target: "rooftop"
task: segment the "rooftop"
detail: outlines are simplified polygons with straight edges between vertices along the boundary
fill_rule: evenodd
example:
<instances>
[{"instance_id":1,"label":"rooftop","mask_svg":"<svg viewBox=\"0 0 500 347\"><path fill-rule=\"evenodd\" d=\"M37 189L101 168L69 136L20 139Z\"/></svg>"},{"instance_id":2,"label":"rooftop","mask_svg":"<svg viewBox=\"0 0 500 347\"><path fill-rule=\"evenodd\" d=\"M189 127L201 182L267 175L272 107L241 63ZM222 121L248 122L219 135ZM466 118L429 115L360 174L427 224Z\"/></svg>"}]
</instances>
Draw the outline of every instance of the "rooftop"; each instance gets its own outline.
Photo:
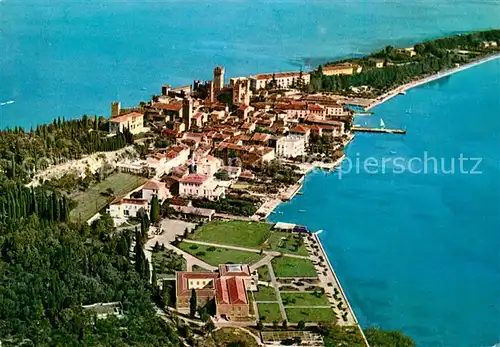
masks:
<instances>
[{"instance_id":1,"label":"rooftop","mask_svg":"<svg viewBox=\"0 0 500 347\"><path fill-rule=\"evenodd\" d=\"M119 116L115 117L110 119L111 122L114 122L119 123L127 121L134 118L143 117L143 114L136 112L132 112Z\"/></svg>"},{"instance_id":2,"label":"rooftop","mask_svg":"<svg viewBox=\"0 0 500 347\"><path fill-rule=\"evenodd\" d=\"M201 184L207 181L208 177L204 175L198 174L189 174L188 176L184 177L179 181L182 183L186 183Z\"/></svg>"}]
</instances>

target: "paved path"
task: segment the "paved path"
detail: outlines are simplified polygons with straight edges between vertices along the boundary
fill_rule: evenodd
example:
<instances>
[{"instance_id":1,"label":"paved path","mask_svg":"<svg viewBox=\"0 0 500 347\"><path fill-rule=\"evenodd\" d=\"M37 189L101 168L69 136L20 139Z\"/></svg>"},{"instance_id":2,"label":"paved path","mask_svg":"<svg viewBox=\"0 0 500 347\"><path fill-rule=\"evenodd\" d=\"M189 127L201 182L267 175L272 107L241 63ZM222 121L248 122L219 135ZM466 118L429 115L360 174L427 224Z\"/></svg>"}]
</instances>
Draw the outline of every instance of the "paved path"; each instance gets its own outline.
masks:
<instances>
[{"instance_id":1,"label":"paved path","mask_svg":"<svg viewBox=\"0 0 500 347\"><path fill-rule=\"evenodd\" d=\"M266 254L266 256L257 262L251 265L250 267L251 273L260 267L266 265L273 259L273 256L269 254Z\"/></svg>"},{"instance_id":2,"label":"paved path","mask_svg":"<svg viewBox=\"0 0 500 347\"><path fill-rule=\"evenodd\" d=\"M276 296L280 309L281 314L283 320L287 320L287 317L285 309L283 304L278 286L274 272L274 271L270 262L267 263L269 274L271 279L271 283L272 283L275 290Z\"/></svg>"},{"instance_id":3,"label":"paved path","mask_svg":"<svg viewBox=\"0 0 500 347\"><path fill-rule=\"evenodd\" d=\"M326 308L331 309L331 307L330 305L314 306L307 305L305 306L293 306L289 305L285 308L292 309L310 308L319 309Z\"/></svg>"},{"instance_id":4,"label":"paved path","mask_svg":"<svg viewBox=\"0 0 500 347\"><path fill-rule=\"evenodd\" d=\"M243 251L247 252L260 253L261 251L260 249L254 248L245 247L228 245L222 244L203 241L188 239L183 239L183 242L203 245L216 247ZM281 254L286 257L296 258L303 259L310 259L310 256L304 256L278 252L276 251L269 251L263 250L263 254L269 255L273 257L280 256Z\"/></svg>"}]
</instances>

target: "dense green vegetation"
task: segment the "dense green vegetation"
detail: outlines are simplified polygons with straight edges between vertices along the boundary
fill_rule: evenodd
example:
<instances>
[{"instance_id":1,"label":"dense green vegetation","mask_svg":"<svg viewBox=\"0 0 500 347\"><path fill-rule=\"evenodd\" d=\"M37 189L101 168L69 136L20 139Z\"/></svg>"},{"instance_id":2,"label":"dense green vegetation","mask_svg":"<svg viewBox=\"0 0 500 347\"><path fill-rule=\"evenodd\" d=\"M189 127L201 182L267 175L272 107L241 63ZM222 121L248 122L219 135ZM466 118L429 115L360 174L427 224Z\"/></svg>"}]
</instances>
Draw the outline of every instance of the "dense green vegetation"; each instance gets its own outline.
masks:
<instances>
[{"instance_id":1,"label":"dense green vegetation","mask_svg":"<svg viewBox=\"0 0 500 347\"><path fill-rule=\"evenodd\" d=\"M157 317L151 303L151 289L144 274L137 272L129 254L133 241L130 233L113 233L112 220L104 218L93 225L69 226L65 224L49 224L34 217L0 225L0 243L1 247L0 270L0 333L3 345L41 346L111 345L116 346L179 346L179 339L173 327ZM97 319L92 310L83 310L82 305L117 301L123 305L124 316L121 320L113 316L106 319Z\"/></svg>"},{"instance_id":2,"label":"dense green vegetation","mask_svg":"<svg viewBox=\"0 0 500 347\"><path fill-rule=\"evenodd\" d=\"M39 218L50 221L66 221L69 215L69 203L65 196L61 195L54 191L49 191L41 188L33 189L28 188L19 184L7 184L0 188L0 220L9 220L28 217L36 214Z\"/></svg>"},{"instance_id":3,"label":"dense green vegetation","mask_svg":"<svg viewBox=\"0 0 500 347\"><path fill-rule=\"evenodd\" d=\"M250 216L254 214L257 210L257 208L253 202L241 199L226 198L215 201L207 199L192 199L192 203L194 207L212 209L219 213L225 213L235 215L246 216Z\"/></svg>"},{"instance_id":4,"label":"dense green vegetation","mask_svg":"<svg viewBox=\"0 0 500 347\"><path fill-rule=\"evenodd\" d=\"M0 183L6 179L16 180L25 182L33 173L45 168L49 165L73 159L79 159L84 155L102 151L111 151L119 149L133 143L133 137L128 131L108 138L108 122L102 118L91 118L84 115L83 118L67 121L59 119L48 125L38 125L35 130L27 131L21 128L8 129L0 131Z\"/></svg>"},{"instance_id":5,"label":"dense green vegetation","mask_svg":"<svg viewBox=\"0 0 500 347\"><path fill-rule=\"evenodd\" d=\"M470 34L458 35L425 42L415 45L414 48L416 55L412 56L404 51L388 46L381 50L361 59L349 59L344 61L358 64L363 67L362 72L353 75L329 76L323 75L321 66L311 76L311 81L308 87L310 92L327 91L331 92L350 93L352 87L368 86L370 89L366 96L376 96L395 87L430 74L434 74L440 71L451 68L458 64L464 64L490 53L498 52L498 48L484 48L482 45L484 41L500 41L500 30L490 30L492 31L477 32ZM386 67L380 68L374 68L376 60L383 61Z\"/></svg>"}]
</instances>

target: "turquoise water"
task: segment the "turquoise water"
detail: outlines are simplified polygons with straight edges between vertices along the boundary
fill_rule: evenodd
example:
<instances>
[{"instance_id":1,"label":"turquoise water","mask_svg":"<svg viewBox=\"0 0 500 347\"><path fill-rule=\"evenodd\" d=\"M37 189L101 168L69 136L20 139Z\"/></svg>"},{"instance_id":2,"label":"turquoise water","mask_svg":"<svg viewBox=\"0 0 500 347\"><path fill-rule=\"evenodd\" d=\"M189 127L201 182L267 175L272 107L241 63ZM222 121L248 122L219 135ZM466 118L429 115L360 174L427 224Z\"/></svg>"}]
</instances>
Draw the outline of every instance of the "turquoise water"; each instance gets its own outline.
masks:
<instances>
[{"instance_id":1,"label":"turquoise water","mask_svg":"<svg viewBox=\"0 0 500 347\"><path fill-rule=\"evenodd\" d=\"M78 1L68 0L1 0L0 5L0 102L15 100L14 104L0 106L0 128L17 125L29 126L49 121L58 116L73 117L83 114L109 115L109 105L112 100L121 100L123 105L133 105L159 91L162 83L177 85L191 83L193 79L209 79L215 64L225 65L228 76L234 76L269 71L298 69L305 57L313 64L326 59L370 52L387 44L404 45L425 39L457 32L498 27L500 23L500 3L495 0L470 1L466 0L368 0L334 0L330 1L290 0L177 1L101 0Z\"/></svg>"},{"instance_id":2,"label":"turquoise water","mask_svg":"<svg viewBox=\"0 0 500 347\"><path fill-rule=\"evenodd\" d=\"M497 231L500 225L498 169L499 120L499 62L493 62L411 91L379 107L374 117L358 120L375 126L382 116L388 126L408 128L407 136L360 135L349 148L350 156L419 156L426 150L432 155L448 157L461 153L484 157L482 175L346 175L339 181L335 174L314 173L307 178L304 195L278 208L285 213L280 219L297 221L325 231L322 238L363 326L375 325L402 330L423 346L490 346L500 341L499 304L500 257ZM84 113L109 115L109 102L116 99L129 106L158 92L162 83L176 85L191 83L194 78L209 79L214 65L224 65L228 75L235 76L267 71L297 69L306 61L314 65L326 59L366 53L388 44L397 46L452 33L500 26L500 5L499 1L431 0L408 1L356 0L314 1L112 1L2 0L0 4L0 103L11 100L16 103L0 106L0 128L17 125L29 126L48 121L58 116L73 117Z\"/></svg>"},{"instance_id":3,"label":"turquoise water","mask_svg":"<svg viewBox=\"0 0 500 347\"><path fill-rule=\"evenodd\" d=\"M375 174L352 171L341 176L317 171L308 176L302 194L277 209L284 214L274 214L272 219L302 223L314 230L324 229L321 238L362 326L378 326L388 329L400 329L415 339L419 346L491 346L500 341L500 170L498 153L500 141L500 59L412 90L374 109L373 117L359 117L358 123L378 126L381 116L389 127L406 127L408 135L359 134L346 152L350 159L373 157L381 163L383 158L422 158L427 150L428 157L445 158L445 170L451 170L451 158L460 158L460 153L469 158L483 157L478 169L482 174L464 174L475 166L464 161L462 175L457 160L454 174L434 174L434 162L428 161L428 174L394 173L389 162L384 175L381 169ZM424 166L414 162L413 172ZM343 171L348 171L348 162L343 164Z\"/></svg>"}]
</instances>

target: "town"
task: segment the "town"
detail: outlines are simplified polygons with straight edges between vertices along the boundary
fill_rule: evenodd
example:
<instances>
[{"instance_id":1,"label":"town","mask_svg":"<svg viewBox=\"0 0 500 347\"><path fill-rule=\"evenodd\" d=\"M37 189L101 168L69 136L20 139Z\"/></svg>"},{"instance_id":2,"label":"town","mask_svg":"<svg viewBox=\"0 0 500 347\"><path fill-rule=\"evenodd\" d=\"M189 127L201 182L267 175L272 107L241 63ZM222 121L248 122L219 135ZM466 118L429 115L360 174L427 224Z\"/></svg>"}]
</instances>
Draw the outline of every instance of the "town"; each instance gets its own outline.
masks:
<instances>
[{"instance_id":1,"label":"town","mask_svg":"<svg viewBox=\"0 0 500 347\"><path fill-rule=\"evenodd\" d=\"M287 340L304 345L314 346L322 344L322 335L304 327L316 327L322 323L335 323L347 327L347 334L357 335L361 342L366 341L362 331L316 234L305 227L283 222L272 224L265 221L277 205L299 193L304 175L315 167L333 169L343 158L343 149L352 139L351 129L354 112L332 97L307 95L300 90L310 82L310 74L302 71L273 73L233 78L226 84L224 66L213 69L213 80L175 88L163 84L160 94L134 108L122 109L119 101L111 103L110 136L129 131L135 138L137 154L115 162L114 167L122 175L140 176L139 186L113 199L105 208L117 228L127 228L145 216L152 221L144 247L151 269L151 277L160 288L170 288L168 308L190 321L209 320L217 327L261 328L255 335L263 344L270 345ZM98 213L89 218L89 223L100 217Z\"/></svg>"}]
</instances>

